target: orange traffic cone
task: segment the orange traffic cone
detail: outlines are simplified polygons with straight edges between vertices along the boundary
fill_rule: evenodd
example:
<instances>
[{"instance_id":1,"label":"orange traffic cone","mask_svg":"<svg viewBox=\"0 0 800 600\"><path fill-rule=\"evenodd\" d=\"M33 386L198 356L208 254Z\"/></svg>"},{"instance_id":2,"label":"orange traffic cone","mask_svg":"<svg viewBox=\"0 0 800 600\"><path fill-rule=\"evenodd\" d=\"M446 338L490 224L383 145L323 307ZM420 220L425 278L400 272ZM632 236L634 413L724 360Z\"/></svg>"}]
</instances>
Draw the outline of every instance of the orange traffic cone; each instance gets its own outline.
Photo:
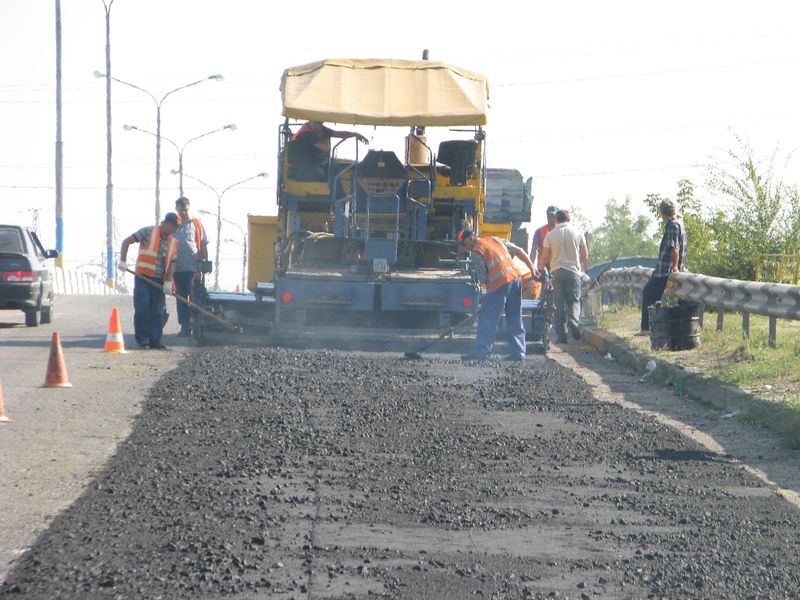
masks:
<instances>
[{"instance_id":1,"label":"orange traffic cone","mask_svg":"<svg viewBox=\"0 0 800 600\"><path fill-rule=\"evenodd\" d=\"M122 335L119 315L117 307L113 307L109 322L108 331L104 351L116 353L126 353L124 346L123 333Z\"/></svg>"},{"instance_id":2,"label":"orange traffic cone","mask_svg":"<svg viewBox=\"0 0 800 600\"><path fill-rule=\"evenodd\" d=\"M2 382L0 380L0 422L12 422L13 420L8 417L5 412L4 401L2 386Z\"/></svg>"},{"instance_id":3,"label":"orange traffic cone","mask_svg":"<svg viewBox=\"0 0 800 600\"><path fill-rule=\"evenodd\" d=\"M55 387L61 388L73 386L69 383L58 332L53 332L52 337L50 355L48 363L45 382L42 387L50 388Z\"/></svg>"}]
</instances>

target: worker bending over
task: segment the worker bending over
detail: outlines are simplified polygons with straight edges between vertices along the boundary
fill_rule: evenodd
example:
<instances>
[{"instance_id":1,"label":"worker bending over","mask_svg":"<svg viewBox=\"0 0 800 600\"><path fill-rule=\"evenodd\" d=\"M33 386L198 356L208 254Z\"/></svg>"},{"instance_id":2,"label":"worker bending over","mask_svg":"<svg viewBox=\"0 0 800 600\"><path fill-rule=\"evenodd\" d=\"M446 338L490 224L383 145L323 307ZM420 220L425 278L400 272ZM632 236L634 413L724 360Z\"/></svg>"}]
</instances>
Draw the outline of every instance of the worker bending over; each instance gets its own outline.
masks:
<instances>
[{"instance_id":1,"label":"worker bending over","mask_svg":"<svg viewBox=\"0 0 800 600\"><path fill-rule=\"evenodd\" d=\"M173 291L174 260L177 252L177 241L172 237L179 224L177 213L169 212L158 226L143 227L123 240L120 251L118 269L123 273L128 272L127 255L130 244L139 242L139 251L135 267L135 274L133 298L134 310L134 326L136 343L143 348L166 349L162 342L163 329L166 319L166 307L165 294L171 295Z\"/></svg>"},{"instance_id":2,"label":"worker bending over","mask_svg":"<svg viewBox=\"0 0 800 600\"><path fill-rule=\"evenodd\" d=\"M487 360L491 354L500 320L505 310L509 347L508 360L522 361L526 355L526 342L521 309L522 287L521 279L527 275L522 268L516 265L513 258L518 257L530 270L534 277L538 277L538 270L532 262L526 251L510 242L497 237L476 237L471 229L463 229L458 236L459 241L466 250L480 254L485 264L487 273L486 293L478 313L476 348L468 354L462 356L462 360Z\"/></svg>"}]
</instances>

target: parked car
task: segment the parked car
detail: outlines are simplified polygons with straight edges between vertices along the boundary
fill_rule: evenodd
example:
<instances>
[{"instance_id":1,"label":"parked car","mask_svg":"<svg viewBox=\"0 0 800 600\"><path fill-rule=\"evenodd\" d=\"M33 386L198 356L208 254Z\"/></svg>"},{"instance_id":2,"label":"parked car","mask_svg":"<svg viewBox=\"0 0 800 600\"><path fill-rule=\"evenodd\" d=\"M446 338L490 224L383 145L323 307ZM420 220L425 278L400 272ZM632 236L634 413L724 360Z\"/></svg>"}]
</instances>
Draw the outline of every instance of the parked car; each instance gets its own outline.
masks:
<instances>
[{"instance_id":1,"label":"parked car","mask_svg":"<svg viewBox=\"0 0 800 600\"><path fill-rule=\"evenodd\" d=\"M0 310L22 310L25 314L25 324L30 327L51 322L54 308L54 293L51 269L47 261L58 256L57 250L46 250L32 229L20 226L0 224Z\"/></svg>"}]
</instances>

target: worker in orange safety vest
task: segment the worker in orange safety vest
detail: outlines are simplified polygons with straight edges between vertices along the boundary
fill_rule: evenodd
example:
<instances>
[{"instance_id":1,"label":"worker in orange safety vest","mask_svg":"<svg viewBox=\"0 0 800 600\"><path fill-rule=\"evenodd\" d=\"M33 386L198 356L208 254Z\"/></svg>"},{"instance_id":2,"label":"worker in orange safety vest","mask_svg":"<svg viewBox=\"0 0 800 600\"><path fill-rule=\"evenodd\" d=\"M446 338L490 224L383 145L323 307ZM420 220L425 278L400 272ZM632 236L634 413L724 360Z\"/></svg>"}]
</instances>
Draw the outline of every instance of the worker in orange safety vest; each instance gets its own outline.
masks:
<instances>
[{"instance_id":1,"label":"worker in orange safety vest","mask_svg":"<svg viewBox=\"0 0 800 600\"><path fill-rule=\"evenodd\" d=\"M166 214L160 225L143 227L123 240L119 256L118 268L121 273L128 272L127 255L129 246L134 243L140 244L135 270L134 290L133 295L135 340L141 348L166 349L162 342L163 329L166 319L166 305L165 294L171 295L173 291L174 262L177 252L177 241L172 237L178 226L178 217L176 213L171 212ZM147 283L143 278L148 279L158 284L160 288Z\"/></svg>"},{"instance_id":2,"label":"worker in orange safety vest","mask_svg":"<svg viewBox=\"0 0 800 600\"><path fill-rule=\"evenodd\" d=\"M558 209L552 205L547 207L546 212L547 223L538 228L534 234L531 246L530 257L541 272L546 266L549 270L549 264L545 264L543 257L544 240L548 233L556 227L555 214ZM532 279L528 279L524 281L523 290L523 298L534 300L538 299L541 293L541 283Z\"/></svg>"},{"instance_id":3,"label":"worker in orange safety vest","mask_svg":"<svg viewBox=\"0 0 800 600\"><path fill-rule=\"evenodd\" d=\"M508 360L522 361L526 354L526 342L521 310L522 288L522 278L528 275L523 268L515 264L514 257L519 258L537 278L538 270L525 250L506 240L494 236L476 237L471 229L463 229L458 236L458 240L466 250L479 254L485 263L487 273L486 290L478 315L476 347L473 351L460 357L464 360L487 360L491 354L499 323L504 311L508 333L509 351Z\"/></svg>"},{"instance_id":4,"label":"worker in orange safety vest","mask_svg":"<svg viewBox=\"0 0 800 600\"><path fill-rule=\"evenodd\" d=\"M177 255L175 259L175 268L174 277L176 292L181 297L188 298L197 304L202 293L202 275L200 267L202 261L208 261L208 237L199 217L191 218L189 214L190 202L187 197L179 197L175 203L176 212L179 217L179 225L173 236L177 243ZM186 304L182 302L177 302L177 314L180 327L179 337L190 337L192 322L195 316L194 311Z\"/></svg>"}]
</instances>

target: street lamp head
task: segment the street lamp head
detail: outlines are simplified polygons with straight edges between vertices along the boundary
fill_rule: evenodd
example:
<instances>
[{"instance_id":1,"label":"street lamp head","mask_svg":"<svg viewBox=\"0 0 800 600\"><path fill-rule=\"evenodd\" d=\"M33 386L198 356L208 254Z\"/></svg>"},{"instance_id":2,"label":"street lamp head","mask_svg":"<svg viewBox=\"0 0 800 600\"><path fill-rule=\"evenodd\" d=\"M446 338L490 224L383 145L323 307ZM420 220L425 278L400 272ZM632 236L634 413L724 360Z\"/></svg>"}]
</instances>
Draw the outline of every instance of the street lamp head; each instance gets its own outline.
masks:
<instances>
[{"instance_id":1,"label":"street lamp head","mask_svg":"<svg viewBox=\"0 0 800 600\"><path fill-rule=\"evenodd\" d=\"M221 81L224 79L223 75L219 74L216 74L209 76L208 79L217 81Z\"/></svg>"},{"instance_id":2,"label":"street lamp head","mask_svg":"<svg viewBox=\"0 0 800 600\"><path fill-rule=\"evenodd\" d=\"M256 177L261 177L266 178L268 177L268 173L266 172L262 172L258 174L257 173Z\"/></svg>"},{"instance_id":3,"label":"street lamp head","mask_svg":"<svg viewBox=\"0 0 800 600\"><path fill-rule=\"evenodd\" d=\"M101 72L97 70L96 69L93 73L94 77L97 78L105 78L106 76L106 74Z\"/></svg>"},{"instance_id":4,"label":"street lamp head","mask_svg":"<svg viewBox=\"0 0 800 600\"><path fill-rule=\"evenodd\" d=\"M237 127L235 123L234 123L223 126L223 129L237 130Z\"/></svg>"},{"instance_id":5,"label":"street lamp head","mask_svg":"<svg viewBox=\"0 0 800 600\"><path fill-rule=\"evenodd\" d=\"M137 128L138 127L127 124L123 124L123 129L127 131L136 130Z\"/></svg>"},{"instance_id":6,"label":"street lamp head","mask_svg":"<svg viewBox=\"0 0 800 600\"><path fill-rule=\"evenodd\" d=\"M172 170L171 168L170 173L174 175L180 174L180 171L173 169Z\"/></svg>"}]
</instances>

